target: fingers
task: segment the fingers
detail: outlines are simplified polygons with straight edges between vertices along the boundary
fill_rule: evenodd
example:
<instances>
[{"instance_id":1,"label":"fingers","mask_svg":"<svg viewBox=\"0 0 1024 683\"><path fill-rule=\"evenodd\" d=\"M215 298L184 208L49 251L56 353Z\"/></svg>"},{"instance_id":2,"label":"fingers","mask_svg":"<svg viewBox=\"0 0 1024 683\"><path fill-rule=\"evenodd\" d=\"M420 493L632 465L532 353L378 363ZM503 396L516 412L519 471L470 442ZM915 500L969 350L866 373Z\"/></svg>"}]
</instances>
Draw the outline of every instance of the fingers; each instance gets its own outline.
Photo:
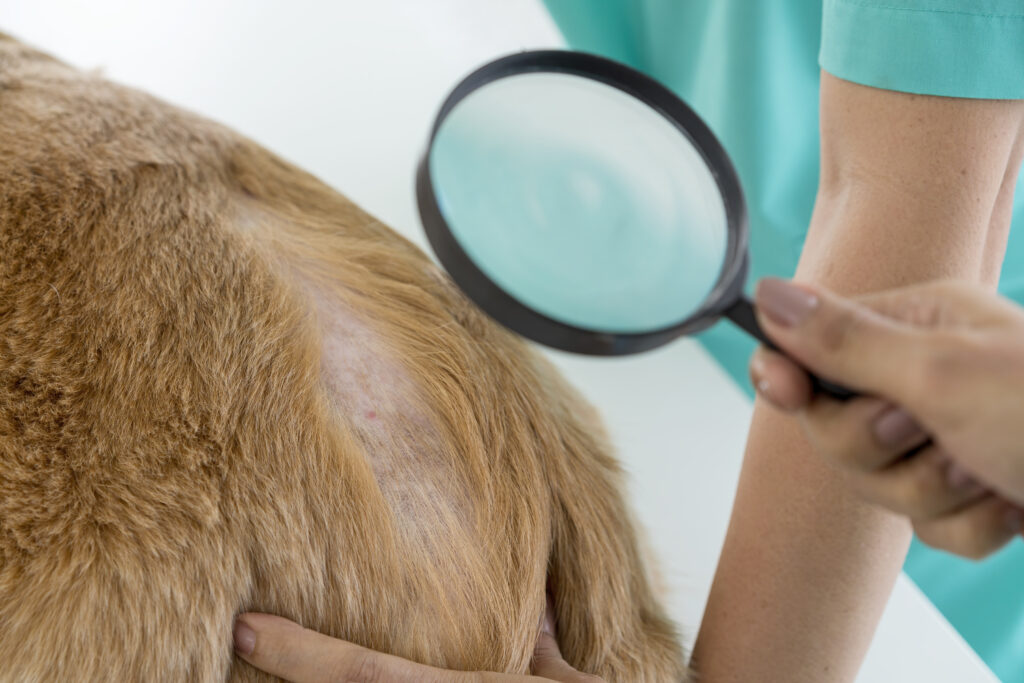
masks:
<instances>
[{"instance_id":1,"label":"fingers","mask_svg":"<svg viewBox=\"0 0 1024 683\"><path fill-rule=\"evenodd\" d=\"M874 471L886 466L928 441L928 436L906 412L879 399L861 398L840 402L818 397L806 406L800 417L802 427L810 442L823 457L841 467L864 472Z\"/></svg>"},{"instance_id":2,"label":"fingers","mask_svg":"<svg viewBox=\"0 0 1024 683\"><path fill-rule=\"evenodd\" d=\"M851 473L850 480L855 490L866 499L917 521L927 521L953 514L986 497L989 493L984 487L969 477L950 476L955 472L947 456L937 447L933 445L909 457L901 459L892 465L875 471Z\"/></svg>"},{"instance_id":3,"label":"fingers","mask_svg":"<svg viewBox=\"0 0 1024 683\"><path fill-rule=\"evenodd\" d=\"M952 281L927 283L858 297L856 302L816 288L768 277L759 282L755 298L758 321L766 334L795 362L824 378L867 394L881 395L912 409L921 417L942 423L942 411L955 403L956 389L985 356L984 336L976 332L999 330L1019 335L1024 328L1024 315L1016 305L968 283ZM780 406L789 408L796 376L791 371L780 379L774 396Z\"/></svg>"},{"instance_id":4,"label":"fingers","mask_svg":"<svg viewBox=\"0 0 1024 683\"><path fill-rule=\"evenodd\" d=\"M555 635L555 621L553 608L549 599L542 625L542 629L537 640L531 665L531 670L535 676L545 679L562 683L603 683L602 679L592 675L580 673L570 666L562 657Z\"/></svg>"},{"instance_id":5,"label":"fingers","mask_svg":"<svg viewBox=\"0 0 1024 683\"><path fill-rule=\"evenodd\" d=\"M601 679L595 676L578 672L563 659L554 636L542 631L537 642L531 666L531 670L535 676L546 680L557 681L561 683L603 683Z\"/></svg>"},{"instance_id":6,"label":"fingers","mask_svg":"<svg viewBox=\"0 0 1024 683\"><path fill-rule=\"evenodd\" d=\"M922 370L922 350L931 339L918 329L884 316L867 307L828 293L774 278L767 278L759 282L755 298L759 321L766 334L789 356L822 377L867 393L883 395L905 404L909 388L917 388Z\"/></svg>"},{"instance_id":7,"label":"fingers","mask_svg":"<svg viewBox=\"0 0 1024 683\"><path fill-rule=\"evenodd\" d=\"M814 396L807 374L785 356L761 347L755 353L750 364L751 378L760 395L777 407L788 412L801 411L802 428L817 451L835 465L860 471L872 471L885 466L926 442L927 436L909 414L879 399L857 398L844 402Z\"/></svg>"},{"instance_id":8,"label":"fingers","mask_svg":"<svg viewBox=\"0 0 1024 683\"><path fill-rule=\"evenodd\" d=\"M842 403L818 396L806 403L799 417L803 430L818 453L835 466L848 471L851 484L863 498L914 520L927 520L948 514L984 496L987 491L953 462L939 447L929 444L929 437L908 413L879 399L859 398Z\"/></svg>"},{"instance_id":9,"label":"fingers","mask_svg":"<svg viewBox=\"0 0 1024 683\"><path fill-rule=\"evenodd\" d=\"M982 559L1002 547L1021 531L1024 513L1010 504L993 495L989 495L977 503L969 506L958 513L930 520L915 522L914 529L918 536L925 544L971 559Z\"/></svg>"},{"instance_id":10,"label":"fingers","mask_svg":"<svg viewBox=\"0 0 1024 683\"><path fill-rule=\"evenodd\" d=\"M246 613L237 618L234 634L236 653L255 667L294 683L523 683L542 682L542 678L495 673L444 671L373 651L308 630L286 619L266 614ZM564 661L553 633L553 617L550 610L536 645L532 664L535 674L546 680L562 683L602 683L601 679L578 672Z\"/></svg>"},{"instance_id":11,"label":"fingers","mask_svg":"<svg viewBox=\"0 0 1024 683\"><path fill-rule=\"evenodd\" d=\"M237 619L235 629L236 653L255 667L294 683L428 683L484 681L485 678L470 679L471 674L443 671L420 665L389 655L379 653L311 631L283 618L265 614L245 613Z\"/></svg>"},{"instance_id":12,"label":"fingers","mask_svg":"<svg viewBox=\"0 0 1024 683\"><path fill-rule=\"evenodd\" d=\"M981 558L997 550L1021 531L1024 511L979 485L933 443L910 413L881 400L861 397L844 403L813 395L797 362L822 377L859 389L863 394L883 396L907 407L931 426L950 424L950 412L941 408L954 396L963 400L962 383L973 367L967 360L981 358L975 338L964 332L977 327L1021 326L1021 315L1004 303L962 284L934 284L874 295L856 303L810 288L772 279L760 282L756 298L759 321L765 332L792 360L762 348L751 361L751 373L760 394L782 409L798 412L808 439L827 460L847 470L853 486L866 499L911 518L919 537L927 544L970 558ZM968 406L954 404L954 417Z\"/></svg>"},{"instance_id":13,"label":"fingers","mask_svg":"<svg viewBox=\"0 0 1024 683\"><path fill-rule=\"evenodd\" d=\"M863 498L914 520L925 520L948 514L984 496L986 490L952 462L939 447L929 444L929 437L908 413L877 399L861 398L842 403L818 397L806 407L800 417L804 431L817 451L831 463L848 471L851 484Z\"/></svg>"},{"instance_id":14,"label":"fingers","mask_svg":"<svg viewBox=\"0 0 1024 683\"><path fill-rule=\"evenodd\" d=\"M817 398L801 416L809 438L830 461L847 470L851 486L863 499L910 518L919 537L927 544L968 558L979 559L999 549L1021 531L1023 513L1009 502L995 496L949 459L939 446L932 444L920 448L924 436L905 412L872 399L858 399L847 404ZM877 435L878 429L870 430L868 420L889 425L889 446L882 446ZM914 454L902 456L908 450Z\"/></svg>"},{"instance_id":15,"label":"fingers","mask_svg":"<svg viewBox=\"0 0 1024 683\"><path fill-rule=\"evenodd\" d=\"M783 355L760 346L752 357L750 364L750 373L752 383L759 393L778 408L788 412L797 410L808 404L813 397L812 387L806 372L793 361Z\"/></svg>"}]
</instances>

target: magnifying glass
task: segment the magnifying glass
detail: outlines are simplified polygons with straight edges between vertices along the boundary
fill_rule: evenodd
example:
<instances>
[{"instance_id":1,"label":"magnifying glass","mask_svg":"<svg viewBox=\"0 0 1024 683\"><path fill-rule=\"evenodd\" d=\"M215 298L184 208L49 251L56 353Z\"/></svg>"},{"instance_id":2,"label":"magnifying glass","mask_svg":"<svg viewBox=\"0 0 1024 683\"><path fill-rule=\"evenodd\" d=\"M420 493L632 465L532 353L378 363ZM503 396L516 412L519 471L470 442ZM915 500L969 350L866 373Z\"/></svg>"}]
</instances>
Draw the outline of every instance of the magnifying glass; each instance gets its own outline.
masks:
<instances>
[{"instance_id":1,"label":"magnifying glass","mask_svg":"<svg viewBox=\"0 0 1024 683\"><path fill-rule=\"evenodd\" d=\"M514 332L549 347L582 354L619 355L642 352L705 329L724 316L769 347L743 289L748 269L748 228L746 207L738 177L724 149L701 119L666 86L624 65L593 55L567 51L532 51L501 58L474 71L456 86L441 107L416 174L417 203L428 241L453 280L477 306ZM838 398L852 397L851 391L815 377L817 390Z\"/></svg>"}]
</instances>

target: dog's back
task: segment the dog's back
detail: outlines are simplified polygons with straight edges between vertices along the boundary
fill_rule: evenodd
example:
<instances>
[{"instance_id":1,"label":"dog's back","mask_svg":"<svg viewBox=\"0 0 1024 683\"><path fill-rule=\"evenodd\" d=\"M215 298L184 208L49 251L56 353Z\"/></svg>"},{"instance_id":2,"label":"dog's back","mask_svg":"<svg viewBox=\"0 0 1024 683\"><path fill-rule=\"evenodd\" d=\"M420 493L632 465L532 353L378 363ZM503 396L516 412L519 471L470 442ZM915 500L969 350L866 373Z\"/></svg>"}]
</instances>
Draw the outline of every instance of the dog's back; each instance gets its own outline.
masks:
<instances>
[{"instance_id":1,"label":"dog's back","mask_svg":"<svg viewBox=\"0 0 1024 683\"><path fill-rule=\"evenodd\" d=\"M591 412L534 353L475 312L420 252L329 188L220 126L61 64L0 35L0 680L255 680L261 675L231 656L231 623L241 610L276 612L323 632L438 666L525 672L548 589L555 599L560 640L568 661L616 681L677 680L683 672L679 647L650 590L622 496L618 471Z\"/></svg>"}]
</instances>

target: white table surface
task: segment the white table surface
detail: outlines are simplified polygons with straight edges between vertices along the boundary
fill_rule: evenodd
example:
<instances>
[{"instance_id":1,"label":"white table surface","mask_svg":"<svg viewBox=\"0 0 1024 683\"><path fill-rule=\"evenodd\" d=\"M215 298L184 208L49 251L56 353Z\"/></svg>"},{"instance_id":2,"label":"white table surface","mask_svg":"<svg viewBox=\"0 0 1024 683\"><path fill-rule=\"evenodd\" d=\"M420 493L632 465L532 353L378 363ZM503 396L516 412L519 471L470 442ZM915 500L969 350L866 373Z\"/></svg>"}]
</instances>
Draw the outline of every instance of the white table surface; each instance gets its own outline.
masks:
<instances>
[{"instance_id":1,"label":"white table surface","mask_svg":"<svg viewBox=\"0 0 1024 683\"><path fill-rule=\"evenodd\" d=\"M413 195L413 168L440 100L464 73L496 56L526 48L563 46L558 32L536 0L347 0L343 2L190 0L156 3L127 0L0 0L0 28L84 68L101 67L109 77L137 86L232 126L323 178L401 232L423 246ZM604 413L631 477L636 508L650 532L672 592L667 605L693 642L726 528L751 409L749 402L695 342L683 341L651 354L613 361L551 354L555 361ZM859 683L959 683L997 680L910 581L900 577L859 678Z\"/></svg>"}]
</instances>

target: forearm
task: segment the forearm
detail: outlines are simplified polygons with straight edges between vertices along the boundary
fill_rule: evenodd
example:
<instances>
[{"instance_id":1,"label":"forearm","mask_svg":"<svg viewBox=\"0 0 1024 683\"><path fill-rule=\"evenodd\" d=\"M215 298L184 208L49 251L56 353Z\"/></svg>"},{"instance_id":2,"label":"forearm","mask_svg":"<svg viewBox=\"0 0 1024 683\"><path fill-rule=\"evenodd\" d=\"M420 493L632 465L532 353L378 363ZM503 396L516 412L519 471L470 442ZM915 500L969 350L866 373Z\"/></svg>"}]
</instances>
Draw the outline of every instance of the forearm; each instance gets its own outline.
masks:
<instances>
[{"instance_id":1,"label":"forearm","mask_svg":"<svg viewBox=\"0 0 1024 683\"><path fill-rule=\"evenodd\" d=\"M909 522L873 508L852 494L839 474L813 453L793 419L757 402L730 525L694 654L694 663L707 683L757 680L802 681L849 681L855 676L902 563L911 535ZM802 276L841 291L886 286L903 271L897 265L875 260L875 269L854 268L849 260L823 257L801 267ZM830 199L819 197L811 230L820 230L836 216L851 220L848 196L836 195Z\"/></svg>"},{"instance_id":2,"label":"forearm","mask_svg":"<svg viewBox=\"0 0 1024 683\"><path fill-rule=\"evenodd\" d=\"M756 680L847 681L854 678L902 562L910 536L909 524L854 499L839 474L814 455L792 421L759 404L755 411L731 522L693 659L707 683ZM964 104L876 91L822 76L822 181L798 277L843 293L858 293L945 276L994 282L1006 237L1007 172L1021 148L1012 113L958 106Z\"/></svg>"}]
</instances>

